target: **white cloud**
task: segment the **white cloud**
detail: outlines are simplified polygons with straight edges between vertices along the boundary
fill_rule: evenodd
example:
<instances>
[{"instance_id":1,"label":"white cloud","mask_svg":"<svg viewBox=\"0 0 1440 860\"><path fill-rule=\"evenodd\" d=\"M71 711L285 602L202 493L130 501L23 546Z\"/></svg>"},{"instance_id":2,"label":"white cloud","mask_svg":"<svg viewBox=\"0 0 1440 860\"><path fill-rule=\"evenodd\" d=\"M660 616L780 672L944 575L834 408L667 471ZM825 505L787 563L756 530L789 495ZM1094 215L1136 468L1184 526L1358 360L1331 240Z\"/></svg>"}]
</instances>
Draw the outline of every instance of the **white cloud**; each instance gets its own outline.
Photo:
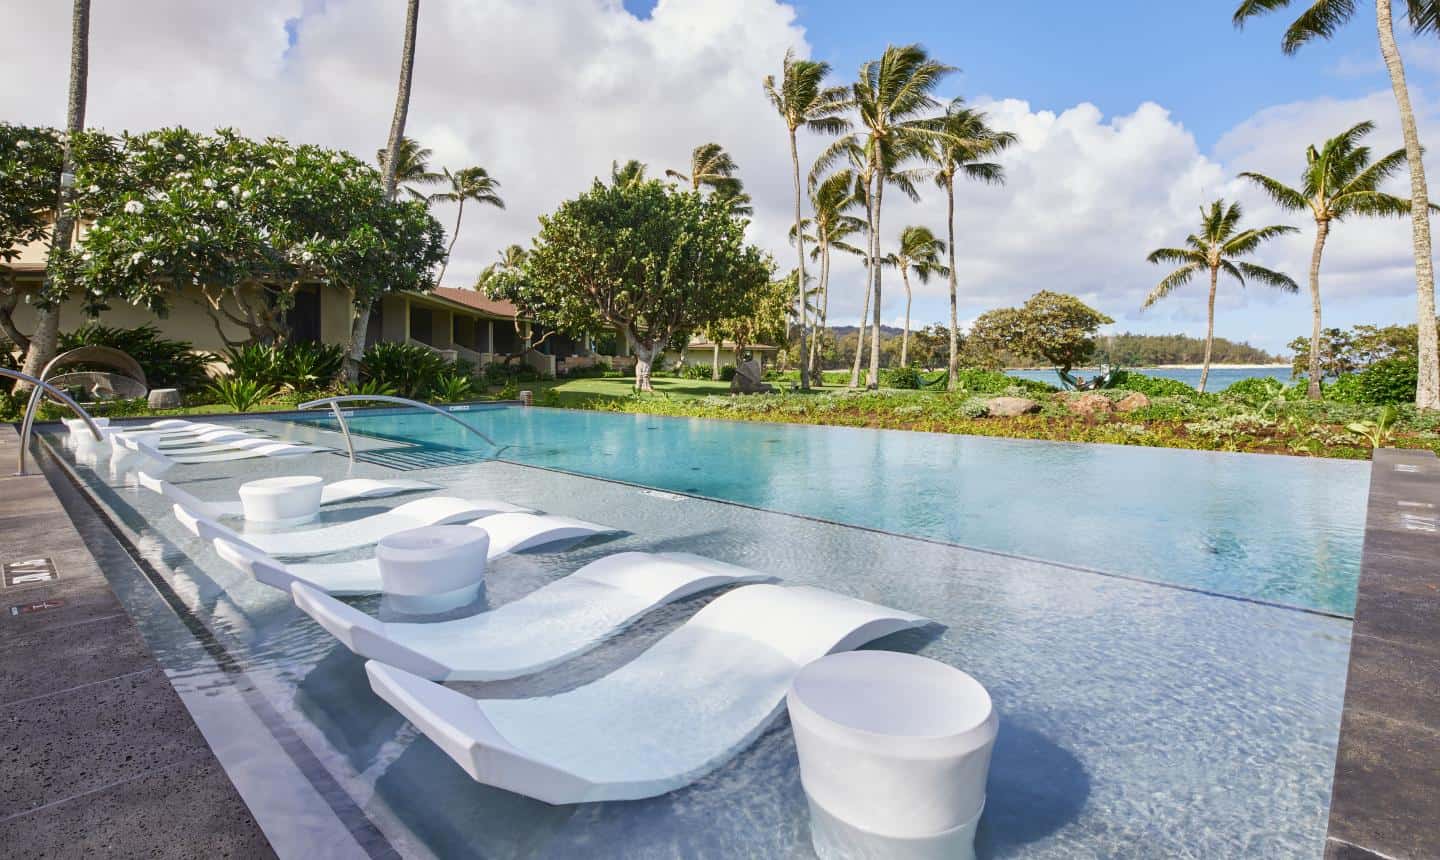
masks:
<instances>
[{"instance_id":1,"label":"white cloud","mask_svg":"<svg viewBox=\"0 0 1440 860\"><path fill-rule=\"evenodd\" d=\"M790 167L783 129L759 89L789 47L810 52L793 7L771 0L663 0L643 22L625 12L617 0L455 0L423 7L408 132L436 150L436 166L484 165L502 182L507 211L468 208L449 281L466 284L501 246L529 240L537 218L627 157L648 162L654 175L685 166L693 146L714 139L732 151L757 206L751 235L787 266L794 254L784 239L790 215ZM1271 108L1236 127L1208 154L1165 107L1149 102L1124 115L1106 116L1089 103L1058 112L1037 110L1018 98L977 99L998 126L1019 132L1021 145L1005 156L1008 186L960 188L956 224L963 319L1045 288L1076 293L1117 318L1117 328L1203 330L1203 290L1197 287L1140 316L1138 305L1162 272L1143 261L1151 248L1182 242L1209 198L1240 196L1257 220L1282 218L1234 175L1245 168L1293 179L1306 146L1366 117L1381 123L1375 148L1398 146L1393 102L1387 90L1349 101L1322 99ZM179 124L202 129L231 124L252 135L276 134L373 155L388 131L399 59L403 4L389 0L265 0L220 4L162 0L133 0L94 7L89 122L113 130ZM69 29L68 4L0 0L11 41L0 57L0 77L19 84L0 90L0 116L15 122L62 123ZM1406 230L1399 223L1342 224L1326 259L1326 290L1339 318L1402 314L1413 287ZM1279 347L1308 326L1308 303L1299 298L1226 288L1219 332ZM888 195L882 233L888 242L908 223L928 224L943 236L944 198L928 186L919 205ZM832 321L851 324L860 309L862 269L851 260L838 260L832 287ZM1309 253L1308 224L1306 234L1276 245L1263 260L1301 278ZM949 317L944 281L916 287L915 325ZM888 274L884 318L903 315L900 279ZM1436 110L1418 96L1425 138L1440 139ZM809 138L801 157L808 161L824 142ZM454 210L436 211L448 230Z\"/></svg>"}]
</instances>

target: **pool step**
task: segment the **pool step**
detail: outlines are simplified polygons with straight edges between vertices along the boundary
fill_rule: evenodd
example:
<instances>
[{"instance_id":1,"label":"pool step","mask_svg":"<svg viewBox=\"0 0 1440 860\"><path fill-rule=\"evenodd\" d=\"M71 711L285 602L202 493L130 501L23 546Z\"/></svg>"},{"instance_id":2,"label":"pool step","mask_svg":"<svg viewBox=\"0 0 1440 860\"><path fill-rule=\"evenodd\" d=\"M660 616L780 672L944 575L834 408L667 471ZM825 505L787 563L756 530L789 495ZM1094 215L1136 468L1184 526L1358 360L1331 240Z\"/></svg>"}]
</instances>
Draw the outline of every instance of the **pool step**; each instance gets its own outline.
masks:
<instances>
[{"instance_id":1,"label":"pool step","mask_svg":"<svg viewBox=\"0 0 1440 860\"><path fill-rule=\"evenodd\" d=\"M407 449L383 450L356 452L356 460L391 469L402 471L442 468L475 464L493 458L485 451L431 450L412 448ZM346 455L342 452L338 452L342 456Z\"/></svg>"}]
</instances>

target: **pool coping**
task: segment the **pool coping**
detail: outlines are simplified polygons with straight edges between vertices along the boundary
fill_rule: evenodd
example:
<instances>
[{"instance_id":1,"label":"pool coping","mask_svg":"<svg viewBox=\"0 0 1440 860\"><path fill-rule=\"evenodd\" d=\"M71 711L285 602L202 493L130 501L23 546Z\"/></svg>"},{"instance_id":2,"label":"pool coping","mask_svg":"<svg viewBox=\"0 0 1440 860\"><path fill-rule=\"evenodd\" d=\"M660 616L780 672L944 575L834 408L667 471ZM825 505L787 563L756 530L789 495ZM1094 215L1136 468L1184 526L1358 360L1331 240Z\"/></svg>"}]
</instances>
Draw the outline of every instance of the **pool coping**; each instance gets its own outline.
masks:
<instances>
[{"instance_id":1,"label":"pool coping","mask_svg":"<svg viewBox=\"0 0 1440 860\"><path fill-rule=\"evenodd\" d=\"M1440 805L1440 457L1427 450L1379 449L1373 457L1362 560L1338 750L1335 764L1325 856L1330 860L1440 857L1440 827L1434 816Z\"/></svg>"}]
</instances>

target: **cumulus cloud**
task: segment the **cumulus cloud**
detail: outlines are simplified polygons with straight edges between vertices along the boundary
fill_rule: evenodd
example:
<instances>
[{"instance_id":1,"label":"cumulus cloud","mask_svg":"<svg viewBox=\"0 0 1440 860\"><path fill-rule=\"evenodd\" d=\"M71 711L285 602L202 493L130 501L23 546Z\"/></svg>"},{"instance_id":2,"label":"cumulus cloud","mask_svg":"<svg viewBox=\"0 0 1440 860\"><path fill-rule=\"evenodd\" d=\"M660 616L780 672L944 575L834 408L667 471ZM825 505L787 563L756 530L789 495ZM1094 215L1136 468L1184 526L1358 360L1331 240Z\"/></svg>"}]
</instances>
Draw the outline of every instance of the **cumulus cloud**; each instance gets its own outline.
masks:
<instances>
[{"instance_id":1,"label":"cumulus cloud","mask_svg":"<svg viewBox=\"0 0 1440 860\"><path fill-rule=\"evenodd\" d=\"M717 140L735 156L756 206L750 237L788 266L794 253L785 240L791 203L790 167L783 128L759 89L788 48L811 52L794 7L774 0L662 0L644 21L627 13L618 0L557 0L541 4L505 0L454 0L423 7L408 132L435 150L435 166L483 165L502 182L507 211L468 208L449 284L466 285L502 246L528 241L540 216L608 170L612 160L641 159L654 175L685 166L694 145ZM1244 169L1294 179L1307 145L1367 117L1381 123L1376 149L1398 146L1394 104L1384 91L1350 102L1321 99L1262 110L1207 151L1161 103L1107 116L1090 103L1050 112L1008 96L976 99L997 126L1018 132L1022 143L1003 158L1010 179L1005 187L966 186L958 190L956 227L963 319L1047 288L1076 293L1117 318L1117 328L1201 331L1204 315L1200 289L1141 315L1138 306L1161 272L1143 261L1150 248L1179 243L1196 227L1199 205L1220 195L1244 200L1258 221L1284 218L1234 175ZM224 126L348 149L369 158L389 130L404 5L393 0L253 0L243 3L130 0L96 5L93 14L89 123L116 131L178 124L203 129ZM63 122L69 4L0 0L13 39L0 59L4 79L25 83L0 90L0 117L25 124ZM1340 315L1403 315L1413 282L1404 225L1358 222L1341 226L1327 260L1327 288ZM1224 292L1222 332L1277 348L1309 324L1306 302L1257 289ZM942 193L928 186L919 205L889 194L882 232L887 244L908 224L925 224L944 235ZM849 324L860 311L863 271L852 261L836 262L831 320ZM916 287L916 325L949 317L943 281ZM1301 277L1309 256L1307 235L1276 245L1265 261ZM884 318L904 313L899 278L888 276ZM1422 133L1434 141L1440 133L1434 107L1420 99ZM808 161L825 142L807 138L801 157ZM448 229L454 210L436 211Z\"/></svg>"}]
</instances>

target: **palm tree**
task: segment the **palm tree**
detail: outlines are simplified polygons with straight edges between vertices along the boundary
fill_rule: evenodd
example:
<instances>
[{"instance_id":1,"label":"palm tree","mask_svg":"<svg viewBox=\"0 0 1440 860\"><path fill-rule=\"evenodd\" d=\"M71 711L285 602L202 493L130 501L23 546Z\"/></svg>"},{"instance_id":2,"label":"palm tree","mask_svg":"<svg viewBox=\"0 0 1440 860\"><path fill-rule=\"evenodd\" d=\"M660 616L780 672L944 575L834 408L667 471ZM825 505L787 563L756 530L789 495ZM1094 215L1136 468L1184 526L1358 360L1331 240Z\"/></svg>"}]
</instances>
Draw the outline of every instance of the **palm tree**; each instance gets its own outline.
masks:
<instances>
[{"instance_id":1,"label":"palm tree","mask_svg":"<svg viewBox=\"0 0 1440 860\"><path fill-rule=\"evenodd\" d=\"M648 165L632 158L622 165L616 161L612 161L611 178L612 187L620 188L630 188L645 182L647 178Z\"/></svg>"},{"instance_id":2,"label":"palm tree","mask_svg":"<svg viewBox=\"0 0 1440 860\"><path fill-rule=\"evenodd\" d=\"M908 347L912 298L910 279L912 273L923 284L927 284L932 275L948 276L951 270L941 260L941 255L945 253L947 246L945 242L936 238L930 229L922 226L908 226L901 232L898 250L884 257L883 264L896 268L900 271L906 294L906 308L900 359L901 366L908 366Z\"/></svg>"},{"instance_id":3,"label":"palm tree","mask_svg":"<svg viewBox=\"0 0 1440 860\"><path fill-rule=\"evenodd\" d=\"M693 150L689 174L669 169L665 171L666 176L689 183L694 191L699 191L703 186L715 191L730 185L738 168L734 160L719 143L711 143L701 144Z\"/></svg>"},{"instance_id":4,"label":"palm tree","mask_svg":"<svg viewBox=\"0 0 1440 860\"><path fill-rule=\"evenodd\" d=\"M950 311L947 390L956 391L958 384L958 293L955 254L954 207L956 178L966 178L990 184L1003 184L1005 180L1003 166L984 160L1014 145L1019 140L1014 133L990 129L984 112L964 107L962 100L956 98L947 108L942 127L949 136L937 142L933 154L936 165L934 180L945 191L947 196L948 266Z\"/></svg>"},{"instance_id":5,"label":"palm tree","mask_svg":"<svg viewBox=\"0 0 1440 860\"><path fill-rule=\"evenodd\" d=\"M489 286L494 279L501 274L519 269L523 266L528 255L528 251L519 244L511 244L499 252L497 262L489 264L483 268L474 286L476 291L489 295Z\"/></svg>"},{"instance_id":6,"label":"palm tree","mask_svg":"<svg viewBox=\"0 0 1440 860\"><path fill-rule=\"evenodd\" d=\"M903 163L922 156L948 135L943 129L943 119L931 115L940 104L932 94L954 67L932 60L920 45L888 46L880 59L864 63L852 88L853 104L858 111L861 128L838 141L820 159L824 165L844 151L863 153L867 184L870 292L873 304L868 387L878 388L882 304L882 272L879 237L885 185L896 186L913 199L918 199L914 184L917 174L902 169Z\"/></svg>"},{"instance_id":7,"label":"palm tree","mask_svg":"<svg viewBox=\"0 0 1440 860\"><path fill-rule=\"evenodd\" d=\"M1202 371L1198 389L1203 394L1207 382L1214 337L1214 310L1219 274L1223 271L1244 285L1247 278L1291 293L1298 292L1298 286L1288 275L1239 259L1250 255L1269 239L1299 231L1284 224L1238 231L1242 211L1238 202L1226 206L1223 200L1215 200L1208 209L1201 207L1202 224L1200 233L1189 235L1184 248L1163 248L1153 251L1147 259L1153 264L1168 263L1177 265L1145 299L1141 309L1148 308L1191 280L1197 272L1209 272L1209 290L1207 310L1207 331Z\"/></svg>"},{"instance_id":8,"label":"palm tree","mask_svg":"<svg viewBox=\"0 0 1440 860\"><path fill-rule=\"evenodd\" d=\"M1418 361L1419 368L1415 407L1421 410L1440 410L1440 337L1431 322L1436 318L1435 290L1429 213L1431 209L1419 138L1402 60L1394 35L1392 0L1376 0L1376 21L1380 50L1388 72L1400 116L1405 152L1410 174L1410 211L1412 222L1412 239L1417 281ZM1318 38L1328 39L1355 14L1355 0L1312 0L1311 4L1287 30L1282 41L1282 52L1293 55L1305 43ZM1433 0L1405 0L1412 32L1420 35L1440 29L1440 4ZM1244 0L1232 17L1237 27L1242 26L1249 18L1290 6L1290 0Z\"/></svg>"},{"instance_id":9,"label":"palm tree","mask_svg":"<svg viewBox=\"0 0 1440 860\"><path fill-rule=\"evenodd\" d=\"M72 38L68 87L66 136L63 146L61 181L57 199L56 219L51 238L50 261L55 261L69 251L75 228L74 214L71 205L74 169L73 146L76 137L83 132L87 104L90 0L74 0L72 8ZM22 371L32 376L39 376L44 367L54 356L57 349L61 309L59 303L42 302L37 309L36 327L26 351ZM56 291L55 278L58 266L47 264L41 296L54 296ZM17 393L27 389L18 383L13 389Z\"/></svg>"},{"instance_id":10,"label":"palm tree","mask_svg":"<svg viewBox=\"0 0 1440 860\"><path fill-rule=\"evenodd\" d=\"M433 185L444 179L443 173L435 173L429 169L429 162L434 152L429 148L422 146L416 139L402 135L399 151L395 176L397 185L404 183L415 185ZM427 202L432 198L413 187L407 186L406 190L414 198ZM386 149L379 149L376 154L376 161L384 171L386 163Z\"/></svg>"},{"instance_id":11,"label":"palm tree","mask_svg":"<svg viewBox=\"0 0 1440 860\"><path fill-rule=\"evenodd\" d=\"M806 353L806 327L804 291L806 282L803 232L798 228L802 218L802 196L797 134L801 128L824 134L839 134L849 128L849 122L839 115L847 109L846 93L842 87L823 87L823 81L830 71L829 63L797 59L792 49L787 51L782 64L782 73L778 83L774 76L766 76L763 82L764 90L772 105L780 115L788 133L793 172L794 212L798 264L797 289L801 315L799 329L799 355L802 361ZM809 390L809 377L801 368L801 390Z\"/></svg>"},{"instance_id":12,"label":"palm tree","mask_svg":"<svg viewBox=\"0 0 1440 860\"><path fill-rule=\"evenodd\" d=\"M819 371L819 341L828 323L828 291L831 267L831 250L858 255L864 252L846 241L851 236L864 230L865 221L847 213L860 203L855 190L855 173L847 169L838 171L819 182L809 192L811 207L815 217L803 219L800 226L803 240L811 244L810 260L819 262L820 269L819 286L820 302L816 319L816 336L811 339L809 354L806 358L806 368L814 384L819 384L822 377ZM797 231L792 229L791 233L793 242Z\"/></svg>"},{"instance_id":13,"label":"palm tree","mask_svg":"<svg viewBox=\"0 0 1440 860\"><path fill-rule=\"evenodd\" d=\"M1239 175L1258 184L1278 205L1289 211L1309 211L1315 220L1316 232L1309 273L1309 285L1312 303L1312 333L1310 347L1308 397L1320 400L1320 359L1322 322L1320 276L1322 255L1332 222L1338 222L1350 215L1404 217L1410 210L1410 201L1377 190L1380 185L1404 166L1406 155L1404 149L1397 150L1372 163L1370 149L1358 143L1376 128L1372 122L1362 122L1326 142L1318 149L1312 145L1306 152L1307 164L1301 175L1300 189L1293 188L1262 174L1246 172Z\"/></svg>"},{"instance_id":14,"label":"palm tree","mask_svg":"<svg viewBox=\"0 0 1440 860\"><path fill-rule=\"evenodd\" d=\"M419 8L419 0L408 0L397 93L387 145L381 162L383 190L388 199L394 199L397 192L398 170L402 163L401 157L412 82ZM358 382L360 362L366 346L366 338L373 301L358 302L352 323L349 348L345 368L346 380L353 384Z\"/></svg>"},{"instance_id":15,"label":"palm tree","mask_svg":"<svg viewBox=\"0 0 1440 860\"><path fill-rule=\"evenodd\" d=\"M447 168L443 169L442 177L450 185L450 190L430 196L431 201L458 203L456 223L436 284L442 283L454 245L458 238L465 202L472 199L478 204L490 205L500 209L505 209L505 203L498 193L499 181L490 176L484 167L476 166L462 169L453 173Z\"/></svg>"}]
</instances>

